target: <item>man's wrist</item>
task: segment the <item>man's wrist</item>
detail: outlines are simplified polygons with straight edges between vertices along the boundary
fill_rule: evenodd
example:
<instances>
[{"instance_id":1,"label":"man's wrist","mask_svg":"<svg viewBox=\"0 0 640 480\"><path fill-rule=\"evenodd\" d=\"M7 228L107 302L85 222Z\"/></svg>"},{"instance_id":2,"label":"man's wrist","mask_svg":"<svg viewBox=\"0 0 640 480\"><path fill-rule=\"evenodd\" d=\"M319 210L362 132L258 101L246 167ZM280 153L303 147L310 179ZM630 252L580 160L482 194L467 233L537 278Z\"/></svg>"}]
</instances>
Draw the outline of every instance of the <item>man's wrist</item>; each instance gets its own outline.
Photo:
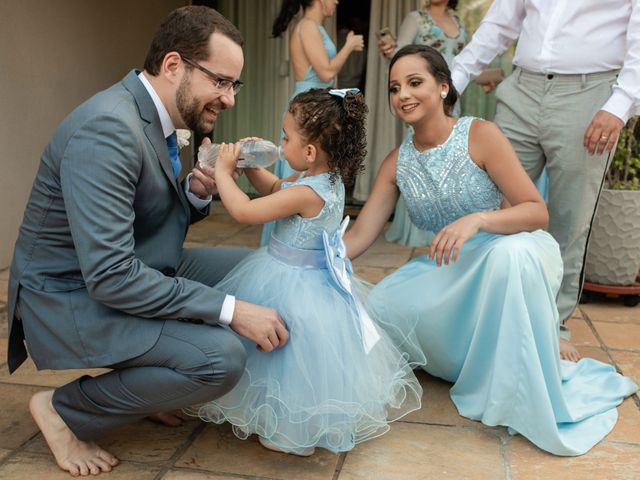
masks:
<instances>
[{"instance_id":1,"label":"man's wrist","mask_svg":"<svg viewBox=\"0 0 640 480\"><path fill-rule=\"evenodd\" d=\"M235 296L231 295L226 295L222 305L219 317L219 325L230 325L232 320L235 309Z\"/></svg>"}]
</instances>

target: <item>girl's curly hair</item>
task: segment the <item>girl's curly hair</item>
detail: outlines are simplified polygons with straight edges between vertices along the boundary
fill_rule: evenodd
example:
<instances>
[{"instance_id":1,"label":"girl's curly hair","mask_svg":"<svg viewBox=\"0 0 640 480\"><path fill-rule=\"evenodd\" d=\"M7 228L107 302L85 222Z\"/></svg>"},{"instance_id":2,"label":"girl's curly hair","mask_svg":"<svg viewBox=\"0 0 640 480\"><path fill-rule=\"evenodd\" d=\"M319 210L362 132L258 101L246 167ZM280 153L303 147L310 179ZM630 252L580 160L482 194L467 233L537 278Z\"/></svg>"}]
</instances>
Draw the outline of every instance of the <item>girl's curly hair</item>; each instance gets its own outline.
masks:
<instances>
[{"instance_id":1,"label":"girl's curly hair","mask_svg":"<svg viewBox=\"0 0 640 480\"><path fill-rule=\"evenodd\" d=\"M363 164L366 153L366 128L365 123L368 110L361 93L347 93L344 98L329 94L329 88L322 89L311 89L297 95L290 103L288 111L293 115L303 137L310 143L316 143L329 157L328 163L331 181L334 182L337 177L341 177L344 184L349 185L354 181L357 174L361 173L364 168Z\"/></svg>"}]
</instances>

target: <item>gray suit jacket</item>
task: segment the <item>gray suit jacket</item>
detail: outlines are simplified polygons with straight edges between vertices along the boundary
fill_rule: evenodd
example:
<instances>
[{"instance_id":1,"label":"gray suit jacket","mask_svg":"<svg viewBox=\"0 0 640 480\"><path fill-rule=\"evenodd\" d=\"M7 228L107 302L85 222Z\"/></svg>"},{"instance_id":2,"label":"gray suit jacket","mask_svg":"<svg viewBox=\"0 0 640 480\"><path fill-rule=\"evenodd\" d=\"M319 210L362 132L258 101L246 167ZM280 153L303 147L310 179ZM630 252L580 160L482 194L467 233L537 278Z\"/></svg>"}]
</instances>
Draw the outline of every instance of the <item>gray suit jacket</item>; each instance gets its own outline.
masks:
<instances>
[{"instance_id":1,"label":"gray suit jacket","mask_svg":"<svg viewBox=\"0 0 640 480\"><path fill-rule=\"evenodd\" d=\"M224 294L200 283L174 276L182 254L182 246L189 224L209 214L195 210L186 199L182 187L174 179L165 139L156 109L148 93L137 77L138 72L132 71L120 82L83 103L62 122L44 151L28 202L16 245L10 272L8 297L9 341L8 359L10 371L14 371L26 358L24 339L38 368L62 369L106 366L140 355L153 346L160 334L164 319L186 318L217 324ZM17 304L21 315L15 315Z\"/></svg>"}]
</instances>

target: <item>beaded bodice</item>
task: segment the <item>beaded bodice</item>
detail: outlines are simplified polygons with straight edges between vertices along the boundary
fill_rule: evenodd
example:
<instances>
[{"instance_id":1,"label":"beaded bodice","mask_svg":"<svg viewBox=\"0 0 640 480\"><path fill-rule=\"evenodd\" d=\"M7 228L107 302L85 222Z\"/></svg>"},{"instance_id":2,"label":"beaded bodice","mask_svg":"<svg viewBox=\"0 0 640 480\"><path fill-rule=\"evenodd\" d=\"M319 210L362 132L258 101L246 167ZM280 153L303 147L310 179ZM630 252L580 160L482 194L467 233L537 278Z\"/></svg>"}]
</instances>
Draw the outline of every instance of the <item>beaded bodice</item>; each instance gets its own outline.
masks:
<instances>
[{"instance_id":1,"label":"beaded bodice","mask_svg":"<svg viewBox=\"0 0 640 480\"><path fill-rule=\"evenodd\" d=\"M304 173L294 182L286 182L282 184L282 188L288 188L292 186L305 185L313 189L325 202L323 208L317 216L310 218L304 218L299 215L294 215L278 220L273 234L277 239L291 246L306 249L323 249L322 231L326 230L330 234L337 230L343 217L345 190L342 182L339 178L332 185L328 173L320 174L305 178Z\"/></svg>"},{"instance_id":2,"label":"beaded bodice","mask_svg":"<svg viewBox=\"0 0 640 480\"><path fill-rule=\"evenodd\" d=\"M468 149L468 136L473 117L463 117L458 120L449 137L442 145L420 153L414 146L412 132L407 136L401 146L398 155L396 177L397 184L405 200L408 212L412 222L421 229L437 232L447 225L460 218L473 212L495 210L501 207L502 194L486 172L479 167L470 157Z\"/></svg>"}]
</instances>

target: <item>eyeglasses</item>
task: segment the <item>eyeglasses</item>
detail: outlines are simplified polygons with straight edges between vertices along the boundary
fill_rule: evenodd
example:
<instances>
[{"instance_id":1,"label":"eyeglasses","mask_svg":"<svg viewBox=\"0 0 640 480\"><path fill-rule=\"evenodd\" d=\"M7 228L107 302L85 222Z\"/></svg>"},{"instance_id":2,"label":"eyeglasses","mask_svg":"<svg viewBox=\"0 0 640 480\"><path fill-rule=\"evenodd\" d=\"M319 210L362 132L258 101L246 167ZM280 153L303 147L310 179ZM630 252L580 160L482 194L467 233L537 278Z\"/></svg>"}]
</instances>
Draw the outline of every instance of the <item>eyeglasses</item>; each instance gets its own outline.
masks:
<instances>
[{"instance_id":1,"label":"eyeglasses","mask_svg":"<svg viewBox=\"0 0 640 480\"><path fill-rule=\"evenodd\" d=\"M234 95L237 95L244 84L238 80L234 81L227 79L222 78L216 74L207 69L196 62L188 58L183 56L181 57L184 62L196 68L202 72L209 77L215 87L223 92L227 92L232 89Z\"/></svg>"}]
</instances>

